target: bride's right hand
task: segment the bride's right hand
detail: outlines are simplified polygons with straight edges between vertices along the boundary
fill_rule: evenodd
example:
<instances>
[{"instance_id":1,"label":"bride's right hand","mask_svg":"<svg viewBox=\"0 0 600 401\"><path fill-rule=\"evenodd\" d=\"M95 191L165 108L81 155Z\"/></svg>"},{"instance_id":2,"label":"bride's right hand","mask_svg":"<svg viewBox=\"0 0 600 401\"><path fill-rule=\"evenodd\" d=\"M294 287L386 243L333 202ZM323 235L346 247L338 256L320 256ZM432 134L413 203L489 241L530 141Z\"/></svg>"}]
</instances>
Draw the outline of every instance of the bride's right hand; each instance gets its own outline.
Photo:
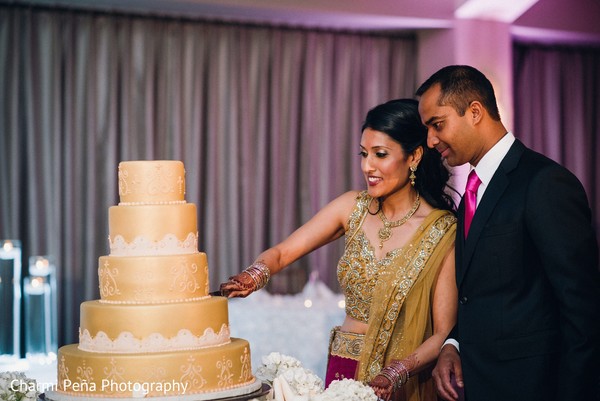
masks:
<instances>
[{"instance_id":1,"label":"bride's right hand","mask_svg":"<svg viewBox=\"0 0 600 401\"><path fill-rule=\"evenodd\" d=\"M252 278L247 272L242 272L238 274L230 277L228 281L220 285L220 290L222 295L228 298L239 297L245 298L257 289L256 284Z\"/></svg>"}]
</instances>

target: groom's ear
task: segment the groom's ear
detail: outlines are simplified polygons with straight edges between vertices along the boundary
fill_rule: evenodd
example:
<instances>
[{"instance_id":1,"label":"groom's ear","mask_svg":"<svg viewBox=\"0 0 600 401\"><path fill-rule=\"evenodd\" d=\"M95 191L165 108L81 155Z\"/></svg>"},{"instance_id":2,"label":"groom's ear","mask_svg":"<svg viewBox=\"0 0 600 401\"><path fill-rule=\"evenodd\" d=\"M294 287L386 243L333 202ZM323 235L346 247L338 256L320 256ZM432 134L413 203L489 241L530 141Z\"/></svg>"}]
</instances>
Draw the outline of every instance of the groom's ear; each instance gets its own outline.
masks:
<instances>
[{"instance_id":1,"label":"groom's ear","mask_svg":"<svg viewBox=\"0 0 600 401\"><path fill-rule=\"evenodd\" d=\"M482 104L478 101L472 101L469 105L467 109L467 111L470 115L471 120L473 125L477 124L482 120L483 116L486 111Z\"/></svg>"}]
</instances>

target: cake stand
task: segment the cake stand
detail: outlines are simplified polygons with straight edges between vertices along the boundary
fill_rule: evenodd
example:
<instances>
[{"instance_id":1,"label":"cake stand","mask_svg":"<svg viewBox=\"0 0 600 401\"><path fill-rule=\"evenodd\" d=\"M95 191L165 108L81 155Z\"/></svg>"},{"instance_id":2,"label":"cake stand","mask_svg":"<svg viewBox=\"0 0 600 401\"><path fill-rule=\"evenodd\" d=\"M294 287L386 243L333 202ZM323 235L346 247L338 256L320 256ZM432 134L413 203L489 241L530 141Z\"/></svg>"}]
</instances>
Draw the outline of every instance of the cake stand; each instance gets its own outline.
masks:
<instances>
[{"instance_id":1,"label":"cake stand","mask_svg":"<svg viewBox=\"0 0 600 401\"><path fill-rule=\"evenodd\" d=\"M261 387L257 390L251 393L231 397L210 399L202 398L202 401L248 401L254 399L262 401L272 400L270 396L271 390L271 386L268 384L263 382ZM38 401L49 401L51 400L46 398L45 393L43 393L38 396ZM149 401L156 399L156 397L149 397L147 398L138 398L138 400L145 399ZM112 398L92 398L94 399L110 401ZM175 401L177 400L177 396L169 398ZM86 397L80 397L79 400L86 400Z\"/></svg>"}]
</instances>

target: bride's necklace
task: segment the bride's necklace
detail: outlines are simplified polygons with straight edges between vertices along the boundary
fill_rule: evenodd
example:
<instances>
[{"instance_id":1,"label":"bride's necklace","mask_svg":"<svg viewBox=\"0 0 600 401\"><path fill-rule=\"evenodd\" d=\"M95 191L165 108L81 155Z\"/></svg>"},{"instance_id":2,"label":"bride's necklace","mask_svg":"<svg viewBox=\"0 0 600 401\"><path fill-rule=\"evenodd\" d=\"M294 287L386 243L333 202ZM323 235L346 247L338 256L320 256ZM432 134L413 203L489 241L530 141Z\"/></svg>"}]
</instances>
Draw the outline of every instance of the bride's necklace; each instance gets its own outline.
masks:
<instances>
[{"instance_id":1,"label":"bride's necklace","mask_svg":"<svg viewBox=\"0 0 600 401\"><path fill-rule=\"evenodd\" d=\"M416 199L412 207L405 216L400 219L396 221L391 222L385 217L382 208L377 214L383 223L383 227L379 229L378 234L380 241L379 248L382 249L383 247L383 243L389 239L392 235L392 228L398 227L402 225L408 221L420 206L420 196L418 192Z\"/></svg>"}]
</instances>

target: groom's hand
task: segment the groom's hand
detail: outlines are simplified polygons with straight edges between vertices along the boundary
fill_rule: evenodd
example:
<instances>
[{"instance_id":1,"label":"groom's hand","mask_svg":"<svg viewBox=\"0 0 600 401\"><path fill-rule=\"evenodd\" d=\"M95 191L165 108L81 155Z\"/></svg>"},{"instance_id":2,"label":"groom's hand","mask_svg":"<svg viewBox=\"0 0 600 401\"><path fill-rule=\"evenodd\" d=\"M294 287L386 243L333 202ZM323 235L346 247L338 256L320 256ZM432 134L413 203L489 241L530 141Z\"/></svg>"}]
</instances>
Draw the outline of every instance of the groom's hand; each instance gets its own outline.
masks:
<instances>
[{"instance_id":1,"label":"groom's hand","mask_svg":"<svg viewBox=\"0 0 600 401\"><path fill-rule=\"evenodd\" d=\"M446 344L442 349L439 355L437 363L432 373L438 395L446 401L456 401L460 398L457 390L461 391L464 386L460 358L457 348L450 344Z\"/></svg>"}]
</instances>

